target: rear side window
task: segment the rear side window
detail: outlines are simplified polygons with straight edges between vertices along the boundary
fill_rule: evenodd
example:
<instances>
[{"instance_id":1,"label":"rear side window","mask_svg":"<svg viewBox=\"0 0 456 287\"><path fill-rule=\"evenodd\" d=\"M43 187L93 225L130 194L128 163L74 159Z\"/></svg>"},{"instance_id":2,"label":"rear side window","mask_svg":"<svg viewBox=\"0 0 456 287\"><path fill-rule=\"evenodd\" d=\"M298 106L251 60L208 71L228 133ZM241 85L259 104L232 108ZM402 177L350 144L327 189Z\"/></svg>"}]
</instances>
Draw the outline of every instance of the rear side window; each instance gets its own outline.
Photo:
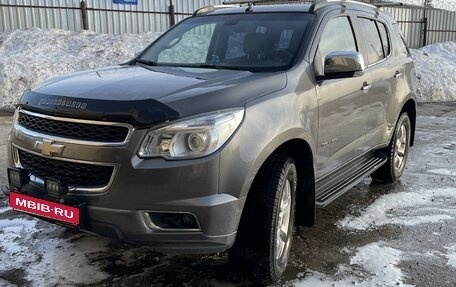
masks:
<instances>
[{"instance_id":1,"label":"rear side window","mask_svg":"<svg viewBox=\"0 0 456 287\"><path fill-rule=\"evenodd\" d=\"M363 56L367 59L367 63L372 64L381 60L386 57L383 52L383 47L382 42L380 38L379 32L377 28L376 21L370 19L364 18L359 18L360 29L361 29L364 40L367 53L368 54Z\"/></svg>"},{"instance_id":2,"label":"rear side window","mask_svg":"<svg viewBox=\"0 0 456 287\"><path fill-rule=\"evenodd\" d=\"M403 54L409 56L411 56L409 48L408 48L405 40L401 32L397 23L394 23L392 26L395 33L399 35L401 40L402 41L399 41L400 48L399 51Z\"/></svg>"},{"instance_id":3,"label":"rear side window","mask_svg":"<svg viewBox=\"0 0 456 287\"><path fill-rule=\"evenodd\" d=\"M383 49L385 57L387 57L390 53L390 43L386 26L382 23L377 21L377 25L380 33L381 39L383 45Z\"/></svg>"}]
</instances>

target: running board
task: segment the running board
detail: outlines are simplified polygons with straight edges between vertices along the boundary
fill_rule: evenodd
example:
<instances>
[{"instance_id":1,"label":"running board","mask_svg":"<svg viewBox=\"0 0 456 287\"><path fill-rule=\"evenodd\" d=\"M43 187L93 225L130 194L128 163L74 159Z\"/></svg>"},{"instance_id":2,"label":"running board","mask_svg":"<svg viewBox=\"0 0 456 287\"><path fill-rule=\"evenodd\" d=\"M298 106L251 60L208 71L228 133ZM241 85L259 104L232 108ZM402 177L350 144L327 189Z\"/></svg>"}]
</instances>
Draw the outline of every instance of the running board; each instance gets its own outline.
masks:
<instances>
[{"instance_id":1,"label":"running board","mask_svg":"<svg viewBox=\"0 0 456 287\"><path fill-rule=\"evenodd\" d=\"M316 182L316 203L317 207L324 207L350 189L367 176L371 174L380 167L387 161L387 157L380 153L376 153L367 157L364 157L356 161L349 164L349 167L343 168Z\"/></svg>"}]
</instances>

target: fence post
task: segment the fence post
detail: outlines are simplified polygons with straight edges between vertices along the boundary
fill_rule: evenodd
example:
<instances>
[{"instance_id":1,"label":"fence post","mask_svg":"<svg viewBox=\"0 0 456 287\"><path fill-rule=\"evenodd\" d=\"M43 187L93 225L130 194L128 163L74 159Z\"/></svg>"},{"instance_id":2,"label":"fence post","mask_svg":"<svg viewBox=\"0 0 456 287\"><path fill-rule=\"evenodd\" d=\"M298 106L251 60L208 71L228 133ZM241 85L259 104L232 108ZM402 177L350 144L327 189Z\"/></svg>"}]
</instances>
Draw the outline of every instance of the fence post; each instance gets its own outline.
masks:
<instances>
[{"instance_id":1,"label":"fence post","mask_svg":"<svg viewBox=\"0 0 456 287\"><path fill-rule=\"evenodd\" d=\"M169 14L169 21L170 27L174 25L175 25L175 13L174 6L172 0L170 0L170 4L168 8Z\"/></svg>"},{"instance_id":2,"label":"fence post","mask_svg":"<svg viewBox=\"0 0 456 287\"><path fill-rule=\"evenodd\" d=\"M80 5L81 10L82 22L83 30L89 30L88 19L87 8L87 4L86 0L81 0Z\"/></svg>"},{"instance_id":3,"label":"fence post","mask_svg":"<svg viewBox=\"0 0 456 287\"><path fill-rule=\"evenodd\" d=\"M427 28L428 24L428 19L429 18L425 17L423 19L423 41L422 45L423 47L427 45L427 34L428 26Z\"/></svg>"}]
</instances>

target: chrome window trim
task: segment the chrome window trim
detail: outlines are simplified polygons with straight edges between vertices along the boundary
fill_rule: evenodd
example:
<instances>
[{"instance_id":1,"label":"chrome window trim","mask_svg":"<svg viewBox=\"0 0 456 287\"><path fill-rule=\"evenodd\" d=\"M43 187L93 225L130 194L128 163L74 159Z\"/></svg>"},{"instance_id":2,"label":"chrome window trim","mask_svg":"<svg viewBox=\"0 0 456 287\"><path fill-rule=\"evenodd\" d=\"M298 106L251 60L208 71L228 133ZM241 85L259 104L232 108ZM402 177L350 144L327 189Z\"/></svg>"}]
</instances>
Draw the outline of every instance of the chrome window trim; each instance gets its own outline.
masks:
<instances>
[{"instance_id":1,"label":"chrome window trim","mask_svg":"<svg viewBox=\"0 0 456 287\"><path fill-rule=\"evenodd\" d=\"M110 179L107 185L105 186L94 188L80 187L68 186L69 190L68 195L78 195L85 194L83 195L94 194L98 194L106 192L112 185L119 168L119 165L117 164L98 162L94 162L78 160L56 157L49 156L45 156L41 154L34 151L29 150L12 143L12 157L16 168L24 168L20 161L18 150L21 150L28 153L45 158L54 160L58 160L73 163L78 163L92 165L104 166L108 166L113 167L113 171L111 175ZM38 185L44 186L44 179L32 174L30 181Z\"/></svg>"},{"instance_id":2,"label":"chrome window trim","mask_svg":"<svg viewBox=\"0 0 456 287\"><path fill-rule=\"evenodd\" d=\"M27 135L33 137L37 137L44 138L55 141L60 142L74 144L86 145L93 146L119 146L126 145L129 141L131 137L134 130L133 126L129 124L124 123L112 122L108 122L88 120L60 117L47 115L28 111L19 108L17 112L41 118L64 122L71 122L75 123L95 125L104 126L111 126L124 127L128 129L128 132L126 136L124 141L120 142L104 142L81 140L63 137L37 132L30 130L23 126L18 123L19 118L19 113L17 116L14 120L14 129L19 132Z\"/></svg>"}]
</instances>

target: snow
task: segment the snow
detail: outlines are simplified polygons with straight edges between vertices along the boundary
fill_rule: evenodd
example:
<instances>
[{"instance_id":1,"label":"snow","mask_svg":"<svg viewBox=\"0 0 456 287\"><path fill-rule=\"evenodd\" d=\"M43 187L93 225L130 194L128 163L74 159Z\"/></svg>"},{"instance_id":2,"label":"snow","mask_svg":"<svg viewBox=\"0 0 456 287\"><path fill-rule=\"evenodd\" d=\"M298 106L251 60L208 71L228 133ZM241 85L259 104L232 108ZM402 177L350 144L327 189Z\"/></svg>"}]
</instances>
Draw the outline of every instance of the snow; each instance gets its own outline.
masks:
<instances>
[{"instance_id":1,"label":"snow","mask_svg":"<svg viewBox=\"0 0 456 287\"><path fill-rule=\"evenodd\" d=\"M456 42L446 42L444 43L435 43L416 50L411 51L416 66L417 82L417 99L421 102L435 102L456 101Z\"/></svg>"},{"instance_id":2,"label":"snow","mask_svg":"<svg viewBox=\"0 0 456 287\"><path fill-rule=\"evenodd\" d=\"M354 230L363 230L370 229L385 225L393 225L412 226L427 223L435 223L456 218L456 210L451 206L456 204L456 188L440 188L442 189L423 190L412 192L402 192L383 195L362 211L360 215L351 215L347 216L338 222L338 226L343 229Z\"/></svg>"},{"instance_id":3,"label":"snow","mask_svg":"<svg viewBox=\"0 0 456 287\"><path fill-rule=\"evenodd\" d=\"M63 240L54 235L58 235L60 228L49 224L45 224L46 228L42 228L38 227L39 220L28 217L8 219L0 220L1 247L0 248L0 270L14 270L24 268L26 274L25 279L30 283L29 286L57 286L64 281L66 286L84 284L89 284L101 281L109 277L107 274L101 271L98 265L94 261L98 253L103 251L110 240L84 235L76 235ZM11 286L4 282L0 281L0 286Z\"/></svg>"},{"instance_id":4,"label":"snow","mask_svg":"<svg viewBox=\"0 0 456 287\"><path fill-rule=\"evenodd\" d=\"M85 31L81 32L75 32L60 30L49 30L33 28L26 30L16 30L4 32L0 32L0 108L12 108L25 90L32 88L47 79L63 74L78 71L97 68L122 63L133 58L135 54L143 49L158 37L159 33L152 32L135 35L128 34L118 35L111 35ZM412 50L412 55L415 61L418 80L418 100L422 102L437 101L456 101L456 42L447 42L427 46L418 50ZM178 51L172 51L182 56L189 57L201 57L201 55L187 55L183 49L185 45ZM200 45L208 45L201 39L196 43ZM164 58L171 56L163 54Z\"/></svg>"},{"instance_id":5,"label":"snow","mask_svg":"<svg viewBox=\"0 0 456 287\"><path fill-rule=\"evenodd\" d=\"M456 246L450 246L452 247L447 247L448 253L445 255L448 259L448 265L452 266L452 267L456 268Z\"/></svg>"},{"instance_id":6,"label":"snow","mask_svg":"<svg viewBox=\"0 0 456 287\"><path fill-rule=\"evenodd\" d=\"M332 276L309 270L305 273L306 277L294 281L293 285L297 287L311 287L318 286L323 287L352 286L411 286L403 283L403 275L401 271L397 266L404 256L402 251L389 247L383 242L375 242L363 246L356 249L355 255L351 257L350 264L340 264L335 275Z\"/></svg>"},{"instance_id":7,"label":"snow","mask_svg":"<svg viewBox=\"0 0 456 287\"><path fill-rule=\"evenodd\" d=\"M428 172L431 173L440 175L449 176L456 176L456 170L454 171L442 168L438 168L440 169L429 169Z\"/></svg>"}]
</instances>

